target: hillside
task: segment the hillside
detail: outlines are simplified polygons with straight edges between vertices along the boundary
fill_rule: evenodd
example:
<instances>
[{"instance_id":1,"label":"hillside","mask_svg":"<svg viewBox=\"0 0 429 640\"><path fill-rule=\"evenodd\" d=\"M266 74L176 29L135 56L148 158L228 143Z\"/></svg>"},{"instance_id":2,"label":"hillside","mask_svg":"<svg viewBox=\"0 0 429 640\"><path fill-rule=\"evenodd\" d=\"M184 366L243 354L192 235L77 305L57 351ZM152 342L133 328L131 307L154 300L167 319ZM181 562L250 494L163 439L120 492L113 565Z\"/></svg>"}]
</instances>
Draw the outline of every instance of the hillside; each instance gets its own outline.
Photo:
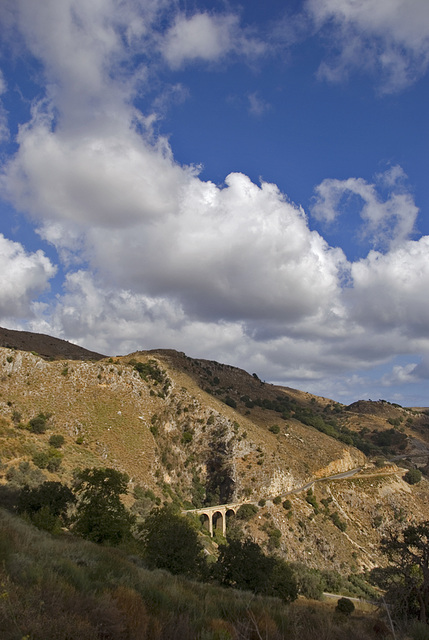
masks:
<instances>
[{"instance_id":1,"label":"hillside","mask_svg":"<svg viewBox=\"0 0 429 640\"><path fill-rule=\"evenodd\" d=\"M47 359L93 360L99 360L106 357L102 355L66 341L48 335L22 331L11 330L0 327L0 346L3 347L33 352Z\"/></svg>"},{"instance_id":2,"label":"hillside","mask_svg":"<svg viewBox=\"0 0 429 640\"><path fill-rule=\"evenodd\" d=\"M131 476L127 505L142 514L155 502L172 499L186 509L233 502L259 502L258 514L242 524L255 540L291 560L348 573L369 570L381 561L378 547L381 535L391 524L429 519L427 478L412 486L402 479L407 467L416 463L423 467L427 463L429 448L427 439L428 415L379 401L355 403L349 407L297 390L271 385L240 369L210 361L193 359L172 350L140 352L117 358L83 359L84 352L75 350L73 358L66 356L69 343L56 342L55 361L36 355L30 335L25 337L26 350L7 347L0 348L0 376L1 498L7 502L9 492L27 483L36 485L43 478L69 482L74 467L111 466ZM53 463L49 439L53 434L62 435L65 441ZM43 414L47 431L37 434L28 429L29 421ZM357 468L361 470L351 477L327 479L331 476ZM310 494L304 485L317 479Z\"/></svg>"}]
</instances>

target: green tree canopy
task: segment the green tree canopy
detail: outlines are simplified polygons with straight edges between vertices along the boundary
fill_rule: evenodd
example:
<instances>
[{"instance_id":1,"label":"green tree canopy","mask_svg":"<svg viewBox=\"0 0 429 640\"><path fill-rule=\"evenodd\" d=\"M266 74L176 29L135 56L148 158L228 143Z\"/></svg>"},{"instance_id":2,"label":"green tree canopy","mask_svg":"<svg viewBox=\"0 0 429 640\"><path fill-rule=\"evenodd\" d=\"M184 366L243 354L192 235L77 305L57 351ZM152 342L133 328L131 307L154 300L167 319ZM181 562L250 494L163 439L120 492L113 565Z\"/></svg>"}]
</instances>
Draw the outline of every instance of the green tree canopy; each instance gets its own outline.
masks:
<instances>
[{"instance_id":1,"label":"green tree canopy","mask_svg":"<svg viewBox=\"0 0 429 640\"><path fill-rule=\"evenodd\" d=\"M108 468L87 468L75 473L74 489L78 498L77 511L73 528L74 532L83 537L97 543L105 543L116 545L131 536L131 527L134 522L134 518L127 510L120 499L120 495L127 493L128 476L114 469Z\"/></svg>"},{"instance_id":2,"label":"green tree canopy","mask_svg":"<svg viewBox=\"0 0 429 640\"><path fill-rule=\"evenodd\" d=\"M410 525L400 532L390 531L381 543L381 551L387 555L391 566L374 572L374 576L379 585L386 590L386 600L392 604L395 612L406 618L418 617L420 621L427 624L429 620L429 521L425 521L417 525Z\"/></svg>"},{"instance_id":3,"label":"green tree canopy","mask_svg":"<svg viewBox=\"0 0 429 640\"><path fill-rule=\"evenodd\" d=\"M200 577L203 566L202 546L198 538L198 533L188 518L180 515L170 506L153 509L146 518L140 530L142 544L145 560L150 568L163 568L174 574L181 574L193 577Z\"/></svg>"},{"instance_id":4,"label":"green tree canopy","mask_svg":"<svg viewBox=\"0 0 429 640\"><path fill-rule=\"evenodd\" d=\"M286 601L291 601L297 598L297 589L293 571L287 563L275 557L265 555L259 545L251 540L228 539L228 544L219 546L219 556L214 569L214 575L222 585L250 591L262 594L280 597Z\"/></svg>"},{"instance_id":5,"label":"green tree canopy","mask_svg":"<svg viewBox=\"0 0 429 640\"><path fill-rule=\"evenodd\" d=\"M68 523L67 511L69 506L75 502L75 496L69 487L59 482L46 481L38 487L32 488L26 486L22 489L19 496L17 508L18 512L22 514L26 513L29 517L36 525L49 530L58 529L63 525Z\"/></svg>"}]
</instances>

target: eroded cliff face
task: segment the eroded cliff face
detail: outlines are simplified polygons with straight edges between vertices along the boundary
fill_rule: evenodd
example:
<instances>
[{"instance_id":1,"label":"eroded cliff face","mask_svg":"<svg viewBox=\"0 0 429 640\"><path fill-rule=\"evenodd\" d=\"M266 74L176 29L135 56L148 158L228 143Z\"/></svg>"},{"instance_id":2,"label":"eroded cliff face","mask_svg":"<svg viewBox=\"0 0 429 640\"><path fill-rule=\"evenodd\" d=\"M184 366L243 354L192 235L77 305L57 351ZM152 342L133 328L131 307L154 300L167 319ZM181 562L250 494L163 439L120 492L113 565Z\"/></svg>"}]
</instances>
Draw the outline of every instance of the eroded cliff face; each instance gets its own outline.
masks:
<instances>
[{"instance_id":1,"label":"eroded cliff face","mask_svg":"<svg viewBox=\"0 0 429 640\"><path fill-rule=\"evenodd\" d=\"M363 453L356 449L349 449L343 448L342 455L340 458L333 460L326 466L320 469L315 472L315 477L318 478L326 477L346 472L352 469L365 466L367 462L367 458Z\"/></svg>"}]
</instances>

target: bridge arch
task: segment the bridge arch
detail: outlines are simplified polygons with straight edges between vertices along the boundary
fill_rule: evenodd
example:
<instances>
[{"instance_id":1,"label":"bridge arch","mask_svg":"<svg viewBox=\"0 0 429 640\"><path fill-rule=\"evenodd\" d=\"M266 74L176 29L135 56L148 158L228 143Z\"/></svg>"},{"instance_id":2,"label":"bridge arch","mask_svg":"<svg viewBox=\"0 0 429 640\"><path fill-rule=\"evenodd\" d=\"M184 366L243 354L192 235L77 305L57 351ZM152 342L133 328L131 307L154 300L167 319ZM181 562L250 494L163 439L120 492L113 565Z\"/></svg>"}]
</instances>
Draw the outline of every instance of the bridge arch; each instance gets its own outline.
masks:
<instances>
[{"instance_id":1,"label":"bridge arch","mask_svg":"<svg viewBox=\"0 0 429 640\"><path fill-rule=\"evenodd\" d=\"M225 510L218 509L212 513L212 524L213 530L220 531L225 538L226 532L226 515Z\"/></svg>"},{"instance_id":2,"label":"bridge arch","mask_svg":"<svg viewBox=\"0 0 429 640\"><path fill-rule=\"evenodd\" d=\"M199 517L200 521L205 529L209 532L210 536L213 536L213 532L212 519L210 515L204 512L201 512Z\"/></svg>"},{"instance_id":3,"label":"bridge arch","mask_svg":"<svg viewBox=\"0 0 429 640\"><path fill-rule=\"evenodd\" d=\"M201 522L212 537L215 530L220 531L224 537L226 536L227 522L232 515L235 515L240 505L234 505L220 505L212 507L207 507L199 509L188 510L183 513L194 513L198 514Z\"/></svg>"}]
</instances>

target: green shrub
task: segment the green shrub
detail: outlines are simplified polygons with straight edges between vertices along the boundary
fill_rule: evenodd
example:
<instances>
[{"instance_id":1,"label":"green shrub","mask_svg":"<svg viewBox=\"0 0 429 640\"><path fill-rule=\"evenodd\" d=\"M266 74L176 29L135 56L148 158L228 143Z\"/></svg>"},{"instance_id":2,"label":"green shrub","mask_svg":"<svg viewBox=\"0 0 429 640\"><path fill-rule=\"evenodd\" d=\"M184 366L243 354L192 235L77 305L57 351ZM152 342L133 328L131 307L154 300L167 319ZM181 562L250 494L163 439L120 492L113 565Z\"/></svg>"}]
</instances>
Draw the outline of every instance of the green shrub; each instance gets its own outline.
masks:
<instances>
[{"instance_id":1,"label":"green shrub","mask_svg":"<svg viewBox=\"0 0 429 640\"><path fill-rule=\"evenodd\" d=\"M269 431L273 433L274 434L278 434L280 433L280 429L279 425L275 424L269 427Z\"/></svg>"},{"instance_id":2,"label":"green shrub","mask_svg":"<svg viewBox=\"0 0 429 640\"><path fill-rule=\"evenodd\" d=\"M51 472L57 471L61 463L63 455L55 448L51 448L46 451L41 451L34 454L32 459L34 464L41 469L46 469Z\"/></svg>"},{"instance_id":3,"label":"green shrub","mask_svg":"<svg viewBox=\"0 0 429 640\"><path fill-rule=\"evenodd\" d=\"M48 452L49 457L46 468L52 473L57 472L62 462L63 456L58 450L54 448L50 448Z\"/></svg>"},{"instance_id":4,"label":"green shrub","mask_svg":"<svg viewBox=\"0 0 429 640\"><path fill-rule=\"evenodd\" d=\"M292 508L292 504L290 500L288 499L286 499L283 503L283 508L287 509L285 510L290 510Z\"/></svg>"},{"instance_id":5,"label":"green shrub","mask_svg":"<svg viewBox=\"0 0 429 640\"><path fill-rule=\"evenodd\" d=\"M49 439L49 444L51 447L58 448L56 449L61 448L65 441L64 437L62 435L58 434L53 434Z\"/></svg>"},{"instance_id":6,"label":"green shrub","mask_svg":"<svg viewBox=\"0 0 429 640\"><path fill-rule=\"evenodd\" d=\"M12 413L12 420L15 425L17 425L21 422L22 416L20 412L16 410L15 409Z\"/></svg>"},{"instance_id":7,"label":"green shrub","mask_svg":"<svg viewBox=\"0 0 429 640\"><path fill-rule=\"evenodd\" d=\"M31 419L28 424L29 425L29 429L32 433L41 434L45 432L48 428L47 423L50 417L50 414L39 413L38 415Z\"/></svg>"},{"instance_id":8,"label":"green shrub","mask_svg":"<svg viewBox=\"0 0 429 640\"><path fill-rule=\"evenodd\" d=\"M236 401L229 396L226 396L224 400L225 404L226 404L232 408L234 408L234 410L237 406Z\"/></svg>"},{"instance_id":9,"label":"green shrub","mask_svg":"<svg viewBox=\"0 0 429 640\"><path fill-rule=\"evenodd\" d=\"M321 573L315 569L311 569L302 563L292 563L292 567L296 580L298 588L298 593L309 599L314 599L318 600L322 597L325 586L325 582L322 577Z\"/></svg>"},{"instance_id":10,"label":"green shrub","mask_svg":"<svg viewBox=\"0 0 429 640\"><path fill-rule=\"evenodd\" d=\"M280 504L282 500L281 496L277 496L273 499L273 503L276 505L279 505Z\"/></svg>"},{"instance_id":11,"label":"green shrub","mask_svg":"<svg viewBox=\"0 0 429 640\"><path fill-rule=\"evenodd\" d=\"M338 601L336 607L336 611L343 614L347 615L351 615L354 611L355 607L353 603L350 599L342 597Z\"/></svg>"},{"instance_id":12,"label":"green shrub","mask_svg":"<svg viewBox=\"0 0 429 640\"><path fill-rule=\"evenodd\" d=\"M49 460L49 456L47 451L40 451L42 452L37 452L33 455L32 460L35 466L36 466L41 469L46 469Z\"/></svg>"},{"instance_id":13,"label":"green shrub","mask_svg":"<svg viewBox=\"0 0 429 640\"><path fill-rule=\"evenodd\" d=\"M258 511L258 509L255 505L246 503L248 504L242 504L237 511L236 517L241 520L248 520L254 516Z\"/></svg>"},{"instance_id":14,"label":"green shrub","mask_svg":"<svg viewBox=\"0 0 429 640\"><path fill-rule=\"evenodd\" d=\"M341 531L343 532L346 530L347 526L346 522L342 521L339 516L337 512L333 512L330 517L335 526Z\"/></svg>"},{"instance_id":15,"label":"green shrub","mask_svg":"<svg viewBox=\"0 0 429 640\"><path fill-rule=\"evenodd\" d=\"M416 484L422 479L422 473L419 469L415 468L414 469L410 469L404 476L404 480L411 485Z\"/></svg>"},{"instance_id":16,"label":"green shrub","mask_svg":"<svg viewBox=\"0 0 429 640\"><path fill-rule=\"evenodd\" d=\"M39 468L35 468L27 461L23 461L19 463L18 467L10 467L5 474L9 485L13 488L21 488L27 485L30 487L36 487L46 480L45 475L41 472Z\"/></svg>"},{"instance_id":17,"label":"green shrub","mask_svg":"<svg viewBox=\"0 0 429 640\"><path fill-rule=\"evenodd\" d=\"M193 436L192 432L188 431L185 431L182 436L182 443L184 444L188 444L192 441L193 437Z\"/></svg>"},{"instance_id":18,"label":"green shrub","mask_svg":"<svg viewBox=\"0 0 429 640\"><path fill-rule=\"evenodd\" d=\"M315 515L319 513L319 506L311 488L307 491L306 497L306 501L313 507Z\"/></svg>"},{"instance_id":19,"label":"green shrub","mask_svg":"<svg viewBox=\"0 0 429 640\"><path fill-rule=\"evenodd\" d=\"M280 559L265 555L259 545L249 539L243 541L235 539L229 541L228 545L220 545L218 559L214 568L214 576L222 585L254 592L260 594L273 595L281 598L286 602L291 602L297 598L297 589L295 577L289 565Z\"/></svg>"}]
</instances>

